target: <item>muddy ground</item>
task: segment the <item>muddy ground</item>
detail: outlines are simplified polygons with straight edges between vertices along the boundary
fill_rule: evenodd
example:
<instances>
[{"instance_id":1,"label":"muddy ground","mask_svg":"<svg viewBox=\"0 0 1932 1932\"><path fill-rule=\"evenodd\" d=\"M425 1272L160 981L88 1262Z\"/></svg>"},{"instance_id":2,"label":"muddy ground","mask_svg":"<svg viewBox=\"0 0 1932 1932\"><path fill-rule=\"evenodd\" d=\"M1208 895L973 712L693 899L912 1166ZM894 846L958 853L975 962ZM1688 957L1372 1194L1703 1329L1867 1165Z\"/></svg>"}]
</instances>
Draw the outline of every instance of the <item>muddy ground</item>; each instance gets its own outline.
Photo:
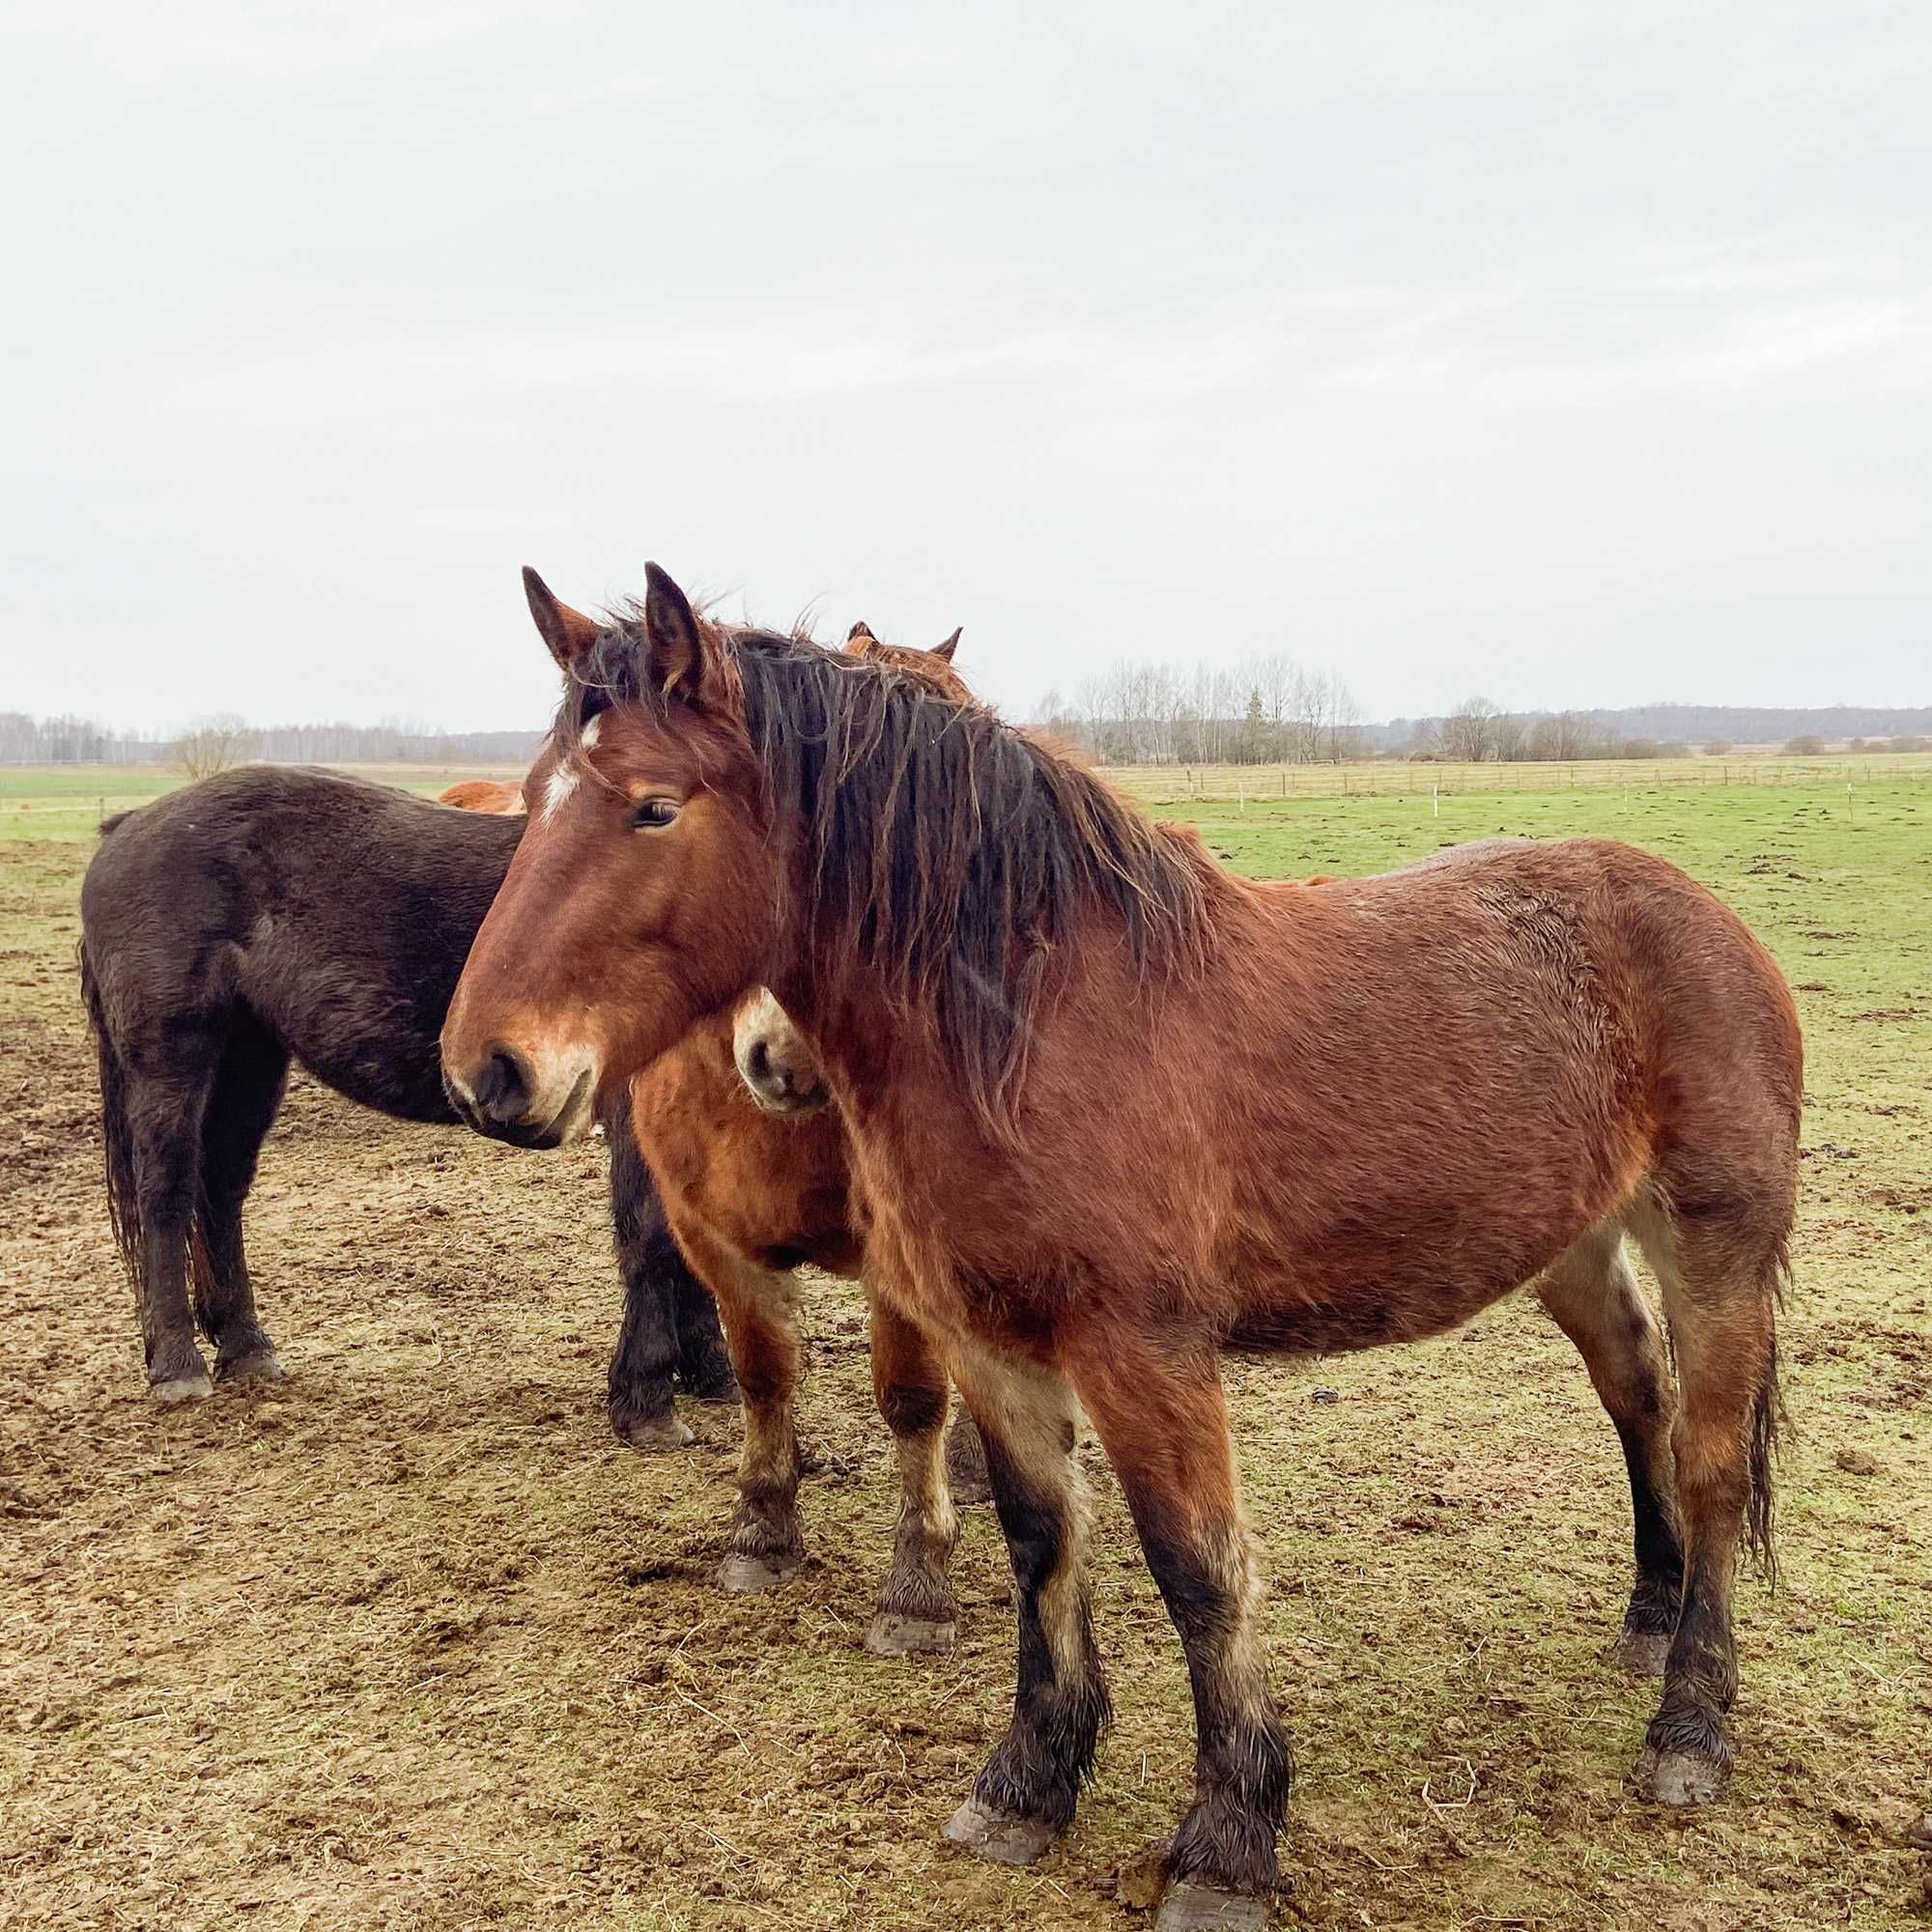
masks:
<instances>
[{"instance_id":1,"label":"muddy ground","mask_svg":"<svg viewBox=\"0 0 1932 1932\"><path fill-rule=\"evenodd\" d=\"M714 1590L737 1432L735 1414L692 1406L696 1447L648 1461L615 1444L602 1420L602 1381L617 1310L597 1151L520 1155L458 1132L389 1124L299 1081L267 1151L248 1224L262 1304L292 1378L173 1414L151 1408L100 1197L93 1080L71 970L82 841L0 846L0 1926L837 1928L1132 1925L1112 1875L1175 1818L1190 1783L1189 1708L1179 1652L1139 1560L1118 1492L1096 1461L1099 1633L1119 1713L1074 1831L1032 1872L993 1870L941 1845L937 1832L1006 1719L1013 1661L1004 1553L988 1512L971 1513L958 1555L962 1642L946 1660L874 1661L860 1646L894 1512L887 1440L869 1411L862 1322L848 1289L809 1283L806 1428L825 1464L804 1495L811 1561L790 1589L752 1601ZM1282 1920L1317 1926L1898 1926L1927 1879L1908 1833L1932 1801L1932 786L1903 787L1860 829L1817 800L1645 802L1620 826L1606 799L1491 802L1456 831L1623 829L1708 875L1773 939L1802 995L1812 1049L1803 1232L1785 1334L1794 1430L1783 1471L1783 1585L1741 1587L1740 1770L1726 1804L1686 1819L1659 1814L1627 1782L1652 1694L1599 1661L1628 1585L1628 1502L1614 1439L1567 1344L1520 1300L1439 1345L1313 1363L1229 1366L1245 1478L1271 1574L1266 1631L1300 1755ZM1366 868L1430 848L1448 831L1399 800L1210 817L1219 848L1254 871Z\"/></svg>"}]
</instances>

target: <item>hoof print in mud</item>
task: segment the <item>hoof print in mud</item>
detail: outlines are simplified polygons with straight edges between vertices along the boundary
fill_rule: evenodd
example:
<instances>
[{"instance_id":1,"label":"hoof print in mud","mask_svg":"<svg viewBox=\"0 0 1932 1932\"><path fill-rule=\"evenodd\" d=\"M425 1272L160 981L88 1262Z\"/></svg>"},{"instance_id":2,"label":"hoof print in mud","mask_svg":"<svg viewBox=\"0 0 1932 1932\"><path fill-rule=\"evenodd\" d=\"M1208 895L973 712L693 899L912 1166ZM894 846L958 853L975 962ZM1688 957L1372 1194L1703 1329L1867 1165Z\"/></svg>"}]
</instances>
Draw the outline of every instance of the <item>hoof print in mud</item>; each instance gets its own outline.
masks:
<instances>
[{"instance_id":1,"label":"hoof print in mud","mask_svg":"<svg viewBox=\"0 0 1932 1932\"><path fill-rule=\"evenodd\" d=\"M943 1830L947 1839L995 1862L1019 1867L1030 1865L1048 1849L1058 1834L1055 1827L1042 1820L991 1810L970 1798L953 1815Z\"/></svg>"}]
</instances>

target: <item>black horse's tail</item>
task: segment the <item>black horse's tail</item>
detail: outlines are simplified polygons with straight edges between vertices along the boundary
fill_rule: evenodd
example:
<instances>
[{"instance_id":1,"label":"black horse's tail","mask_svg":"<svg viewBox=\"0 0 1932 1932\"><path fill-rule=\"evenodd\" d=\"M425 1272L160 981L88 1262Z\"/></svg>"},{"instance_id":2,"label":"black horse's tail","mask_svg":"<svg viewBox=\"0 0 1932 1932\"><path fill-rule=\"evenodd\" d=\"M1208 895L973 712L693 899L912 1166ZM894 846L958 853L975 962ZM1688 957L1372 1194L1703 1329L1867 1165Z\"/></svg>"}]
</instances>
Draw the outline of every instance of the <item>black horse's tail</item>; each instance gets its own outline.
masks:
<instances>
[{"instance_id":1,"label":"black horse's tail","mask_svg":"<svg viewBox=\"0 0 1932 1932\"><path fill-rule=\"evenodd\" d=\"M98 1061L108 1210L115 1240L138 1298L141 1285L142 1230L132 1131L128 1116L126 1069L108 1028L101 994L83 939L79 951L80 980Z\"/></svg>"}]
</instances>

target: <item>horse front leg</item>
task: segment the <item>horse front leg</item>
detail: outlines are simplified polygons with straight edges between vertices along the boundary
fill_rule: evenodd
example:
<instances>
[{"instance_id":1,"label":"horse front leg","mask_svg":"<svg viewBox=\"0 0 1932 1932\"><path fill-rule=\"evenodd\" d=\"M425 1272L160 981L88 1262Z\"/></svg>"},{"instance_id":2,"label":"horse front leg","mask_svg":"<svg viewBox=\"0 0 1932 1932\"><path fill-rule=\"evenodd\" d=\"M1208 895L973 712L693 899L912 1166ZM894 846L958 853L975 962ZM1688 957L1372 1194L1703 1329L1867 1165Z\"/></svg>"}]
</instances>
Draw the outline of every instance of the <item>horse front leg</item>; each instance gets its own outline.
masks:
<instances>
[{"instance_id":1,"label":"horse front leg","mask_svg":"<svg viewBox=\"0 0 1932 1932\"><path fill-rule=\"evenodd\" d=\"M697 1224L677 1220L674 1231L694 1271L715 1296L741 1396L745 1434L738 1475L739 1497L718 1580L733 1593L756 1593L788 1580L801 1567L804 1551L797 1512L799 1455L793 1404L803 1366L803 1350L796 1326L792 1282L789 1275L763 1268Z\"/></svg>"},{"instance_id":2,"label":"horse front leg","mask_svg":"<svg viewBox=\"0 0 1932 1932\"><path fill-rule=\"evenodd\" d=\"M1084 1559L1087 1504L1074 1455L1076 1408L1067 1383L1055 1373L968 1345L954 1354L952 1366L983 1440L994 1501L1008 1546L1018 1599L1017 1680L1011 1723L975 1782L971 1796L945 1828L947 1837L1001 1863L1031 1864L1072 1819L1080 1784L1092 1768L1099 1735L1111 1714L1094 1637Z\"/></svg>"},{"instance_id":3,"label":"horse front leg","mask_svg":"<svg viewBox=\"0 0 1932 1932\"><path fill-rule=\"evenodd\" d=\"M627 1093L620 1102L599 1112L610 1153L610 1183L614 1245L624 1291L622 1321L608 1375L608 1417L617 1438L647 1454L690 1446L695 1435L676 1412L673 1383L681 1350L676 1293L692 1273L669 1229L657 1187L641 1156L633 1123L632 1101Z\"/></svg>"},{"instance_id":4,"label":"horse front leg","mask_svg":"<svg viewBox=\"0 0 1932 1932\"><path fill-rule=\"evenodd\" d=\"M930 1337L875 1295L870 1304L871 1365L875 1401L895 1443L901 1481L901 1501L891 1569L881 1593L880 1605L865 1639L867 1650L884 1656L951 1651L956 1636L957 1606L948 1573L959 1527L949 1491L945 1431L950 1386L943 1358Z\"/></svg>"},{"instance_id":5,"label":"horse front leg","mask_svg":"<svg viewBox=\"0 0 1932 1932\"><path fill-rule=\"evenodd\" d=\"M1164 1853L1168 1889L1156 1920L1156 1932L1189 1932L1198 1927L1261 1927L1280 1878L1277 1844L1293 1773L1292 1749L1268 1687L1256 1615L1261 1587L1250 1533L1243 1519L1215 1352L1113 1333L1085 1339L1063 1358L1125 1492L1145 1555L1184 1649L1198 1725L1194 1799Z\"/></svg>"}]
</instances>

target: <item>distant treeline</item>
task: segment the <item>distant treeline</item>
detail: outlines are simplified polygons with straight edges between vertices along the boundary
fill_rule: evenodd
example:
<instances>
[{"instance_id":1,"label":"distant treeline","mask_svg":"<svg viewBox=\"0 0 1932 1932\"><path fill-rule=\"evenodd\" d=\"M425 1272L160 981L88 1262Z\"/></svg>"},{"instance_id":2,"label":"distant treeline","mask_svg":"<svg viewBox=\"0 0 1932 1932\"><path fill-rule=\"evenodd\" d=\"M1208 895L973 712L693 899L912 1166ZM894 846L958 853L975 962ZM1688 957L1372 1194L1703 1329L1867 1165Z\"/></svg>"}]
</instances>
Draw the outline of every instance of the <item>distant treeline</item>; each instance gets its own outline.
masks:
<instances>
[{"instance_id":1,"label":"distant treeline","mask_svg":"<svg viewBox=\"0 0 1932 1932\"><path fill-rule=\"evenodd\" d=\"M1799 755L1848 743L1857 749L1922 750L1932 731L1932 708L1833 707L1816 709L1664 705L1568 711L1513 711L1484 696L1471 696L1447 715L1364 724L1355 696L1341 680L1272 654L1229 667L1122 662L1066 695L1051 689L1035 707L1035 722L1109 764L1308 764L1376 756L1444 759L1466 762L1572 761L1682 756L1695 751L1723 753L1741 745L1776 745Z\"/></svg>"},{"instance_id":2,"label":"distant treeline","mask_svg":"<svg viewBox=\"0 0 1932 1932\"><path fill-rule=\"evenodd\" d=\"M1512 712L1482 697L1471 697L1448 716L1393 720L1367 729L1378 750L1390 753L1490 759L1666 755L1687 750L1727 751L1736 746L1790 746L1805 750L1859 741L1884 741L1897 749L1922 749L1921 739L1932 738L1932 707L1765 707L1656 704L1616 709Z\"/></svg>"},{"instance_id":3,"label":"distant treeline","mask_svg":"<svg viewBox=\"0 0 1932 1932\"><path fill-rule=\"evenodd\" d=\"M348 724L290 724L257 727L230 716L205 719L173 735L118 732L96 721L69 716L40 719L14 712L0 713L0 763L121 763L195 764L214 743L224 752L219 764L253 759L298 763L410 763L452 766L528 763L542 735L528 730L440 732L410 724L353 725Z\"/></svg>"},{"instance_id":4,"label":"distant treeline","mask_svg":"<svg viewBox=\"0 0 1932 1932\"><path fill-rule=\"evenodd\" d=\"M1034 721L1111 764L1325 763L1378 756L1492 762L1663 756L1772 744L1799 754L1848 744L1857 749L1922 750L1932 738L1932 708L1789 708L1660 705L1559 712L1512 711L1484 697L1471 697L1445 716L1364 724L1356 698L1342 680L1273 654L1231 667L1123 663L1077 687L1071 698L1053 689L1035 706ZM321 764L520 765L533 757L541 734L527 730L440 732L412 722L252 725L233 714L203 718L177 734L120 732L93 719L0 712L0 763L157 763L199 774L249 759Z\"/></svg>"}]
</instances>

